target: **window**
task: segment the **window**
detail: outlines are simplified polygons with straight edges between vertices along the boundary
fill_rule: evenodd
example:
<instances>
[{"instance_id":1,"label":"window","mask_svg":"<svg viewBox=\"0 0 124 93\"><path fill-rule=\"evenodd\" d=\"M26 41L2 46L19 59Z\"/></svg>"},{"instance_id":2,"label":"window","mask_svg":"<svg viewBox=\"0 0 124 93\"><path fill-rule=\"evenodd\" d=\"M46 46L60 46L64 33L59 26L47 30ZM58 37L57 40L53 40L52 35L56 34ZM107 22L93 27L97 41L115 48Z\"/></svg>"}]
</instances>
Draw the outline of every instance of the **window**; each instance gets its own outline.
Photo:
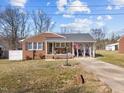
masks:
<instances>
[{"instance_id":1,"label":"window","mask_svg":"<svg viewBox=\"0 0 124 93\"><path fill-rule=\"evenodd\" d=\"M43 43L39 42L38 42L37 46L38 44L38 49L43 49Z\"/></svg>"},{"instance_id":2,"label":"window","mask_svg":"<svg viewBox=\"0 0 124 93\"><path fill-rule=\"evenodd\" d=\"M58 48L60 48L60 43L55 43L55 47Z\"/></svg>"},{"instance_id":3,"label":"window","mask_svg":"<svg viewBox=\"0 0 124 93\"><path fill-rule=\"evenodd\" d=\"M27 44L27 49L30 50L42 50L43 48L43 43L41 42L31 42Z\"/></svg>"},{"instance_id":4,"label":"window","mask_svg":"<svg viewBox=\"0 0 124 93\"><path fill-rule=\"evenodd\" d=\"M37 43L35 41L33 44L33 49L36 50L37 48Z\"/></svg>"},{"instance_id":5,"label":"window","mask_svg":"<svg viewBox=\"0 0 124 93\"><path fill-rule=\"evenodd\" d=\"M66 44L65 42L62 43L55 43L55 50L56 54L65 54L66 52L66 48L65 50Z\"/></svg>"},{"instance_id":6,"label":"window","mask_svg":"<svg viewBox=\"0 0 124 93\"><path fill-rule=\"evenodd\" d=\"M66 47L66 43L55 43L55 47L58 48L65 48Z\"/></svg>"},{"instance_id":7,"label":"window","mask_svg":"<svg viewBox=\"0 0 124 93\"><path fill-rule=\"evenodd\" d=\"M32 49L32 43L30 43L32 42L28 43L27 47L29 51L30 50Z\"/></svg>"},{"instance_id":8,"label":"window","mask_svg":"<svg viewBox=\"0 0 124 93\"><path fill-rule=\"evenodd\" d=\"M70 43L66 43L67 48L68 47L72 47L70 46L71 44Z\"/></svg>"},{"instance_id":9,"label":"window","mask_svg":"<svg viewBox=\"0 0 124 93\"><path fill-rule=\"evenodd\" d=\"M65 43L61 43L61 47L64 48L65 48Z\"/></svg>"}]
</instances>

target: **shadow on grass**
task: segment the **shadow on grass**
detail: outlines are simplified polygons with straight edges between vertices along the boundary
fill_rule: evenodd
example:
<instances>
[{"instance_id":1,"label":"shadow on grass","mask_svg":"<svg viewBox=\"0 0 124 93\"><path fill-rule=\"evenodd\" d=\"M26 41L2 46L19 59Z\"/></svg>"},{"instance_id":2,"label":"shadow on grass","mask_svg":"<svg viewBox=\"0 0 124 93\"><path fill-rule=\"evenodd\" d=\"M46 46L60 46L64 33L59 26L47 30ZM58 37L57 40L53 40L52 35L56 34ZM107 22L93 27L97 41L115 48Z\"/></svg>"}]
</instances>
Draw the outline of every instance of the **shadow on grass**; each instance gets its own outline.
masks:
<instances>
[{"instance_id":1,"label":"shadow on grass","mask_svg":"<svg viewBox=\"0 0 124 93\"><path fill-rule=\"evenodd\" d=\"M96 54L96 57L105 57L101 54Z\"/></svg>"}]
</instances>

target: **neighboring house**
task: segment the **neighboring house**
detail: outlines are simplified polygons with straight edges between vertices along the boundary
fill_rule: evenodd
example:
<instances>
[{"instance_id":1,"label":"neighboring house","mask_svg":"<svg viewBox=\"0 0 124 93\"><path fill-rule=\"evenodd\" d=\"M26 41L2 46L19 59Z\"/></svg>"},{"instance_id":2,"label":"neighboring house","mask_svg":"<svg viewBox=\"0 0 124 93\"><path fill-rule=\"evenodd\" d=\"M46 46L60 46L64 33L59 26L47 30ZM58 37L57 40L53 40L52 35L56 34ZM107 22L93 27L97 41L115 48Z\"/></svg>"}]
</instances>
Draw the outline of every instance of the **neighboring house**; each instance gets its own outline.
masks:
<instances>
[{"instance_id":1,"label":"neighboring house","mask_svg":"<svg viewBox=\"0 0 124 93\"><path fill-rule=\"evenodd\" d=\"M0 44L0 58L4 58L3 57L4 46Z\"/></svg>"},{"instance_id":2,"label":"neighboring house","mask_svg":"<svg viewBox=\"0 0 124 93\"><path fill-rule=\"evenodd\" d=\"M119 53L124 53L124 36L123 36L118 40L119 44Z\"/></svg>"},{"instance_id":3,"label":"neighboring house","mask_svg":"<svg viewBox=\"0 0 124 93\"><path fill-rule=\"evenodd\" d=\"M59 34L47 32L46 33L42 33L38 35L30 37L22 41L23 58L26 59L37 59L48 58L52 59L57 58L66 58L68 56L69 58L82 56L83 57L87 56L94 57L95 57L95 42L96 42L90 34L85 34L87 33L81 34L82 33L78 34Z\"/></svg>"},{"instance_id":4,"label":"neighboring house","mask_svg":"<svg viewBox=\"0 0 124 93\"><path fill-rule=\"evenodd\" d=\"M0 58L8 58L8 47L6 46L8 46L6 42L5 42L3 38L0 37Z\"/></svg>"},{"instance_id":5,"label":"neighboring house","mask_svg":"<svg viewBox=\"0 0 124 93\"><path fill-rule=\"evenodd\" d=\"M110 51L114 51L118 50L119 46L119 43L113 43L115 44L110 44L106 45L105 50Z\"/></svg>"}]
</instances>

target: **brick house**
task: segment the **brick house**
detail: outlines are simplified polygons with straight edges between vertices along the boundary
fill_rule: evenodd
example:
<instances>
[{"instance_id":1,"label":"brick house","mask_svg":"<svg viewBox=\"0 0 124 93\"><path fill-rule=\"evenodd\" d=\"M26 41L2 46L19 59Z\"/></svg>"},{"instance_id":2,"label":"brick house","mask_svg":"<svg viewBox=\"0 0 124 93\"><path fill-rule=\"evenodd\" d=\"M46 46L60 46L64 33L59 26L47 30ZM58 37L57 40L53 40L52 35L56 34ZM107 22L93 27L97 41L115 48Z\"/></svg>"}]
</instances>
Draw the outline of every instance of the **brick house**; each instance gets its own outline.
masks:
<instances>
[{"instance_id":1,"label":"brick house","mask_svg":"<svg viewBox=\"0 0 124 93\"><path fill-rule=\"evenodd\" d=\"M48 58L46 59L51 58L49 59L58 58L66 58L68 56L69 58L82 56L83 57L87 56L94 57L95 57L95 42L96 42L90 34L85 34L87 33L81 34L82 33L78 34L59 34L47 32L39 34L38 35L32 36L22 41L23 58L26 59L37 59Z\"/></svg>"},{"instance_id":2,"label":"brick house","mask_svg":"<svg viewBox=\"0 0 124 93\"><path fill-rule=\"evenodd\" d=\"M124 36L123 36L118 40L119 44L119 53L124 53Z\"/></svg>"}]
</instances>

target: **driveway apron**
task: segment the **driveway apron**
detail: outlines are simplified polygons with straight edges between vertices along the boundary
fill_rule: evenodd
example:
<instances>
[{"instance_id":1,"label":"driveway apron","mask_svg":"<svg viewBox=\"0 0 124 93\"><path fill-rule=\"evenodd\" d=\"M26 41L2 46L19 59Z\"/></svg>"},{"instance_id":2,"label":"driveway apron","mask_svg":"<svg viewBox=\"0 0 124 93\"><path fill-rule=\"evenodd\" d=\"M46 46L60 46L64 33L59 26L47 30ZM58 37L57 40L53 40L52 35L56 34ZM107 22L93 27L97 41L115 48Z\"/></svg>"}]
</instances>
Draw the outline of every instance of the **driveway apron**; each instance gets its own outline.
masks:
<instances>
[{"instance_id":1,"label":"driveway apron","mask_svg":"<svg viewBox=\"0 0 124 93\"><path fill-rule=\"evenodd\" d=\"M112 93L124 93L124 68L122 68L118 66L104 62L96 60L97 59L92 59L93 58L89 59L83 59L80 61L83 66L81 67L83 67L87 70L94 73L102 82L104 82L109 85L109 86L112 90Z\"/></svg>"}]
</instances>

